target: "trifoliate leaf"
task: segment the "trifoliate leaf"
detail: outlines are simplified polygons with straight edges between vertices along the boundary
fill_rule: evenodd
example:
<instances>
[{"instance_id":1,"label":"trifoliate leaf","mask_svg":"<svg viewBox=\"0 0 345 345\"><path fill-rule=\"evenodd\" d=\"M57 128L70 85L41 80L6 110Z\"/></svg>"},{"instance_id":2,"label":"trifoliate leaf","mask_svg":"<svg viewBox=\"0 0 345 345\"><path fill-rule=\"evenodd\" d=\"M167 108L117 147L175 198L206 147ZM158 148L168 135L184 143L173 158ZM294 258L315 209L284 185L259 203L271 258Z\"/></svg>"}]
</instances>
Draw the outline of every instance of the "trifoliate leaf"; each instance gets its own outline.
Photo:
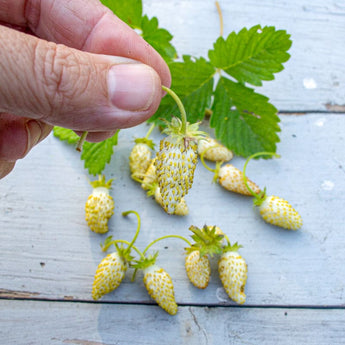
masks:
<instances>
[{"instance_id":1,"label":"trifoliate leaf","mask_svg":"<svg viewBox=\"0 0 345 345\"><path fill-rule=\"evenodd\" d=\"M127 1L119 0L101 0L102 4L108 7L116 15L123 21L133 28L141 28L142 12L142 0L125 0Z\"/></svg>"},{"instance_id":2,"label":"trifoliate leaf","mask_svg":"<svg viewBox=\"0 0 345 345\"><path fill-rule=\"evenodd\" d=\"M53 128L53 132L54 136L58 138L63 141L66 141L70 144L75 144L79 141L80 137L72 130L61 127L56 126Z\"/></svg>"},{"instance_id":3,"label":"trifoliate leaf","mask_svg":"<svg viewBox=\"0 0 345 345\"><path fill-rule=\"evenodd\" d=\"M167 63L175 59L177 55L176 49L174 47L170 42L173 37L166 29L160 28L158 26L158 18L154 17L150 19L145 15L142 19L141 26L142 36L152 47L156 49L159 54L164 58Z\"/></svg>"},{"instance_id":4,"label":"trifoliate leaf","mask_svg":"<svg viewBox=\"0 0 345 345\"><path fill-rule=\"evenodd\" d=\"M84 167L88 170L89 174L94 175L101 174L104 169L106 164L110 162L113 152L113 148L117 145L118 139L118 130L115 135L101 142L95 143L85 142L82 150L81 159L84 160Z\"/></svg>"},{"instance_id":5,"label":"trifoliate leaf","mask_svg":"<svg viewBox=\"0 0 345 345\"><path fill-rule=\"evenodd\" d=\"M212 109L213 112L210 121L210 126L214 128L216 137L226 146L237 154L245 157L260 151L276 152L276 143L280 141L277 134L280 130L279 125L279 118L277 115L277 109L270 103L268 98L241 84L232 81L224 77L221 77L216 87Z\"/></svg>"},{"instance_id":6,"label":"trifoliate leaf","mask_svg":"<svg viewBox=\"0 0 345 345\"><path fill-rule=\"evenodd\" d=\"M203 58L193 59L189 56L183 56L183 62L174 62L169 64L172 77L172 84L171 88L180 98L186 110L188 122L193 123L204 119L205 109L210 106L213 89L213 77L216 71L214 67ZM180 117L180 112L174 100L167 94L162 100L159 108L154 116L150 120L162 126L166 125L159 120L162 119L170 120L173 116Z\"/></svg>"},{"instance_id":7,"label":"trifoliate leaf","mask_svg":"<svg viewBox=\"0 0 345 345\"><path fill-rule=\"evenodd\" d=\"M117 145L118 135L118 130L115 135L101 142L97 143L84 142L82 150L81 159L84 160L84 166L88 171L91 175L97 175L102 173L104 169L106 164L110 162L113 151L113 147ZM62 141L66 141L70 144L75 144L79 141L80 137L72 130L56 126L54 129L54 135Z\"/></svg>"},{"instance_id":8,"label":"trifoliate leaf","mask_svg":"<svg viewBox=\"0 0 345 345\"><path fill-rule=\"evenodd\" d=\"M221 36L214 44L214 49L209 51L209 58L212 65L223 70L241 83L247 82L256 86L261 86L263 80L274 80L274 73L280 72L284 68L282 64L288 60L290 56L287 52L291 46L290 36L283 30L276 30L275 27L266 27L262 28L258 25L248 29L244 28L238 33L233 32L225 39Z\"/></svg>"}]
</instances>

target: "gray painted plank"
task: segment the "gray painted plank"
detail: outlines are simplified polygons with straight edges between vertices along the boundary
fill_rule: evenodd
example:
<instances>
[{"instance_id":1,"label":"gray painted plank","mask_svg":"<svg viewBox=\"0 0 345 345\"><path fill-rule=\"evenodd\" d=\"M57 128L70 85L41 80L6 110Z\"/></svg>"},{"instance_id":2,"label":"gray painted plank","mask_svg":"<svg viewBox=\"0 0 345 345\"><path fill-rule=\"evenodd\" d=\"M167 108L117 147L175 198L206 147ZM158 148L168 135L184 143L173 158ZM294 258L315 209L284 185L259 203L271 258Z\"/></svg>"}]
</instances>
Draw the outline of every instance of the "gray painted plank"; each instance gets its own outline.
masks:
<instances>
[{"instance_id":1,"label":"gray painted plank","mask_svg":"<svg viewBox=\"0 0 345 345\"><path fill-rule=\"evenodd\" d=\"M122 131L111 164L106 169L106 176L115 178L112 194L116 204L115 214L110 223L110 233L116 238L131 240L136 228L136 217L122 218L121 212L131 209L138 211L142 217L142 229L136 244L142 250L148 242L161 235L180 234L189 237L189 225L218 224L233 242L237 241L245 247L240 251L248 262L247 305L344 305L344 281L345 273L343 244L345 240L343 207L345 203L344 136L345 117L341 115L312 114L307 116L281 116L282 133L278 151L283 158L269 161L261 160L252 162L248 169L248 175L261 186L267 186L269 193L278 194L291 202L303 216L304 226L299 232L290 232L270 226L263 222L253 210L250 198L234 195L211 183L212 174L198 164L193 190L186 197L191 212L185 219L166 215L129 177L127 158L133 144L132 137L144 135L148 127L142 126ZM0 182L0 296L13 297L23 294L25 298L73 299L89 300L93 277L97 265L104 255L98 245L108 235L100 236L89 231L84 220L84 204L90 191L87 175L76 151L51 136L47 140L33 150L25 160L19 162L13 173ZM224 293L216 273L215 263L210 287L201 292L189 284L184 269L183 241L171 239L154 245L153 249L161 252L158 262L170 273L174 282L177 302L205 305L227 305L232 303ZM139 274L136 284L130 283L130 274L118 289L103 299L110 301L150 302ZM235 158L232 163L242 169L244 162L243 158ZM161 138L158 133L154 133L153 139Z\"/></svg>"},{"instance_id":2,"label":"gray painted plank","mask_svg":"<svg viewBox=\"0 0 345 345\"><path fill-rule=\"evenodd\" d=\"M133 344L150 345L161 344L216 345L257 344L278 345L303 344L316 345L343 344L345 333L344 325L345 319L344 310L272 309L240 308L223 307L215 308L193 307L179 307L178 314L172 317L157 307L153 306L113 305L109 304L61 303L22 301L0 301L0 336L9 345L63 345L67 344L76 345L112 345Z\"/></svg>"},{"instance_id":3,"label":"gray painted plank","mask_svg":"<svg viewBox=\"0 0 345 345\"><path fill-rule=\"evenodd\" d=\"M285 29L291 36L293 44L290 50L291 58L285 65L285 70L277 74L275 82L265 82L263 87L256 90L270 97L272 103L280 110L291 111L323 110L344 111L345 81L344 57L345 29L345 9L344 2L340 0L293 1L278 1L264 0L259 2L252 0L237 1L221 0L219 2L222 8L224 20L224 37L233 31L238 31L244 27L251 27L257 24L264 26L274 26L278 29ZM189 54L197 57L202 56L207 57L208 50L212 48L214 41L219 37L219 23L218 16L214 1L202 1L194 0L174 1L144 0L144 12L150 16L157 16L161 26L168 29L174 36L173 43L176 47L179 54Z\"/></svg>"}]
</instances>

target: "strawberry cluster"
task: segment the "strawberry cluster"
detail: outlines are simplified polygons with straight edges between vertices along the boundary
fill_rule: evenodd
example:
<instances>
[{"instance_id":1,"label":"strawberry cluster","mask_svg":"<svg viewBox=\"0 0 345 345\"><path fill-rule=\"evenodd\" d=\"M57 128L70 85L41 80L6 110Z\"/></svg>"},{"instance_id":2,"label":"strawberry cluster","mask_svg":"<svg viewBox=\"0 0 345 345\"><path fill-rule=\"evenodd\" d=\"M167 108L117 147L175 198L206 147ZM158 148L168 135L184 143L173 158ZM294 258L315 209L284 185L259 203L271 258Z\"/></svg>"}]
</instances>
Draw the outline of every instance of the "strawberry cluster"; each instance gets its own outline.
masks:
<instances>
[{"instance_id":1,"label":"strawberry cluster","mask_svg":"<svg viewBox=\"0 0 345 345\"><path fill-rule=\"evenodd\" d=\"M211 268L209 257L216 255L220 256L218 264L219 275L225 290L231 299L237 303L243 304L246 297L244 291L247 278L247 265L244 259L238 254L238 250L241 246L237 244L231 245L227 236L216 226L205 226L201 229L191 225L193 244L180 235L166 235L151 242L144 251L140 251L134 244L139 233L140 227L140 216L134 211L126 211L123 215L134 213L138 218L138 228L131 243L124 240L113 240L111 235L102 246L103 251L107 251L110 246L114 245L116 249L113 253L107 255L99 264L96 271L92 288L92 298L97 300L116 289L121 283L124 278L128 268L134 268L133 281L138 270L143 270L143 281L149 295L163 310L172 315L177 314L178 308L175 298L173 282L171 277L163 268L156 264L158 252L150 255L145 254L151 246L161 240L169 238L179 238L187 243L185 262L186 274L193 285L201 289L205 289L209 282L211 274ZM138 259L134 258L131 253L133 248L138 255Z\"/></svg>"}]
</instances>

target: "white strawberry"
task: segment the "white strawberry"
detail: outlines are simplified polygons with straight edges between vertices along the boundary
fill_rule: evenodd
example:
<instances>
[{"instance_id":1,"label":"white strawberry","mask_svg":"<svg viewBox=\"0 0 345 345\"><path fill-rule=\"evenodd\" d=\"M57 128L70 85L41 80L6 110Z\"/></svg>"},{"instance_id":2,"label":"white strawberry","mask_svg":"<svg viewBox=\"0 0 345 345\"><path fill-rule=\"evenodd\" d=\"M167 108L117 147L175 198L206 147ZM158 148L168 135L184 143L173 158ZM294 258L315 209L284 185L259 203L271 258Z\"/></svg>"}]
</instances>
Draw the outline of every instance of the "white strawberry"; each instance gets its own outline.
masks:
<instances>
[{"instance_id":1,"label":"white strawberry","mask_svg":"<svg viewBox=\"0 0 345 345\"><path fill-rule=\"evenodd\" d=\"M98 180L91 182L93 189L86 202L85 207L85 218L88 225L92 231L102 234L108 232L108 221L114 212L114 203L113 199L109 194L109 190L111 187L112 180L107 181L106 183L104 175L100 175Z\"/></svg>"},{"instance_id":2,"label":"white strawberry","mask_svg":"<svg viewBox=\"0 0 345 345\"><path fill-rule=\"evenodd\" d=\"M139 138L135 140L135 144L130 154L129 159L129 164L132 178L140 180L142 179L149 166L151 162L151 157L152 153L151 151L154 146L152 140L145 138Z\"/></svg>"},{"instance_id":3,"label":"white strawberry","mask_svg":"<svg viewBox=\"0 0 345 345\"><path fill-rule=\"evenodd\" d=\"M203 157L208 160L213 161L221 161L225 162L230 161L233 157L233 153L226 147L214 139L210 137L208 137L198 141L198 153L199 155L203 154Z\"/></svg>"},{"instance_id":4,"label":"white strawberry","mask_svg":"<svg viewBox=\"0 0 345 345\"><path fill-rule=\"evenodd\" d=\"M239 255L238 250L241 246L240 247L237 243L232 246L226 247L218 263L218 270L221 281L225 290L230 298L234 301L239 304L245 303L246 297L245 292L244 292L247 279L247 274L248 270L247 265L245 261L241 255Z\"/></svg>"}]
</instances>

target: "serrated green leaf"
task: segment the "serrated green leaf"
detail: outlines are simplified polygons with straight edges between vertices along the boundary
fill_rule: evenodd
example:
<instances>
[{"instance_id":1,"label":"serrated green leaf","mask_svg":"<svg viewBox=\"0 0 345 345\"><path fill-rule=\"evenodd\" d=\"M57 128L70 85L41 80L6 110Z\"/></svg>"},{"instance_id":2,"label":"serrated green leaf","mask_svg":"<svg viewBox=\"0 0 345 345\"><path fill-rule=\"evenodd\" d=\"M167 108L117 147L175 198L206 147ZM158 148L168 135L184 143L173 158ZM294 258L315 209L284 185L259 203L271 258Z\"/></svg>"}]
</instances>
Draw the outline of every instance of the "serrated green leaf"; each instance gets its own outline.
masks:
<instances>
[{"instance_id":1,"label":"serrated green leaf","mask_svg":"<svg viewBox=\"0 0 345 345\"><path fill-rule=\"evenodd\" d=\"M79 141L80 137L72 130L61 127L56 126L53 128L53 132L54 136L58 138L63 141L66 141L70 144L75 144Z\"/></svg>"},{"instance_id":2,"label":"serrated green leaf","mask_svg":"<svg viewBox=\"0 0 345 345\"><path fill-rule=\"evenodd\" d=\"M282 64L288 60L290 56L287 52L291 46L290 36L283 30L276 30L275 27L266 27L262 28L258 25L248 29L244 28L238 33L233 32L225 39L220 36L214 45L214 49L209 51L209 57L210 61L214 66L223 70L228 74L242 83L247 82L256 86L261 86L264 80L274 80L274 73L280 72L284 68Z\"/></svg>"},{"instance_id":3,"label":"serrated green leaf","mask_svg":"<svg viewBox=\"0 0 345 345\"><path fill-rule=\"evenodd\" d=\"M125 0L127 1L119 0L101 0L102 4L108 7L117 16L123 21L133 28L141 28L142 12L142 0Z\"/></svg>"},{"instance_id":4,"label":"serrated green leaf","mask_svg":"<svg viewBox=\"0 0 345 345\"><path fill-rule=\"evenodd\" d=\"M97 143L84 142L82 150L81 159L84 160L84 167L88 170L91 175L97 175L102 173L106 165L106 164L110 162L113 151L113 147L117 145L119 129L112 137L105 140L101 142ZM60 127L56 126L53 131L54 135L61 140L69 143L70 144L76 144L80 138L73 130Z\"/></svg>"},{"instance_id":5,"label":"serrated green leaf","mask_svg":"<svg viewBox=\"0 0 345 345\"><path fill-rule=\"evenodd\" d=\"M166 62L170 62L176 58L177 54L176 50L170 42L173 37L167 30L159 27L158 18L154 17L150 19L145 15L142 19L141 26L142 33L142 37L163 57Z\"/></svg>"},{"instance_id":6,"label":"serrated green leaf","mask_svg":"<svg viewBox=\"0 0 345 345\"><path fill-rule=\"evenodd\" d=\"M280 130L279 125L279 118L277 115L277 109L270 103L268 98L241 84L232 81L224 77L221 77L216 87L212 109L213 112L210 121L210 126L214 128L216 137L219 140L226 146L237 154L246 157L257 152L263 151L276 152L276 143L280 141L277 134Z\"/></svg>"},{"instance_id":7,"label":"serrated green leaf","mask_svg":"<svg viewBox=\"0 0 345 345\"><path fill-rule=\"evenodd\" d=\"M169 65L172 77L172 84L171 88L179 97L184 105L187 115L188 122L193 123L200 121L204 118L205 110L210 106L213 89L213 79L215 72L215 68L211 65L203 58L193 59L189 56L183 56L183 62L174 62ZM149 120L154 122L158 125L165 125L159 120L162 118L168 120L170 120L173 116L180 117L180 113L176 104L172 98L167 95L162 100L159 108L154 116Z\"/></svg>"},{"instance_id":8,"label":"serrated green leaf","mask_svg":"<svg viewBox=\"0 0 345 345\"><path fill-rule=\"evenodd\" d=\"M84 167L88 170L89 174L93 175L97 175L102 173L106 165L110 162L113 152L113 148L117 145L118 139L118 135L119 131L117 131L112 137L105 140L101 142L95 143L85 142L82 150L81 159L84 160Z\"/></svg>"}]
</instances>

